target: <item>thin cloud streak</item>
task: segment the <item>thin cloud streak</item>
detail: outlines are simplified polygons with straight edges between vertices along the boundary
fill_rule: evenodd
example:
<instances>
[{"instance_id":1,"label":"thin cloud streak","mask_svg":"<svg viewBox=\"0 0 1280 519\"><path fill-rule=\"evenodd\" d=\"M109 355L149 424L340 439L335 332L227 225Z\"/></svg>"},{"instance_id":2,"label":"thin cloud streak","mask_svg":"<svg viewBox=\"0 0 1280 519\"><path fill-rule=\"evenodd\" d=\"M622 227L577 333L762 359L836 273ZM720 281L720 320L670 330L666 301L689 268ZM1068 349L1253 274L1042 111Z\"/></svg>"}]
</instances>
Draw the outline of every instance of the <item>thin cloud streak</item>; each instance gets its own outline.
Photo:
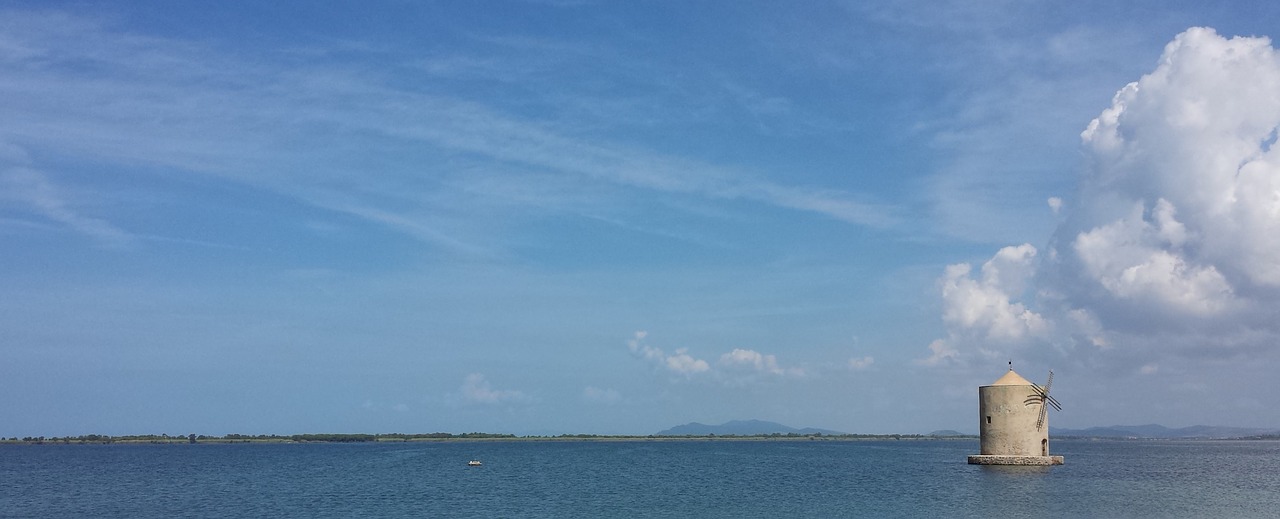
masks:
<instances>
[{"instance_id":1,"label":"thin cloud streak","mask_svg":"<svg viewBox=\"0 0 1280 519\"><path fill-rule=\"evenodd\" d=\"M278 68L244 62L235 56L182 41L124 35L90 21L10 11L8 17L35 27L59 27L50 34L21 30L10 35L9 51L1 62L0 94L11 100L0 107L7 124L0 131L0 140L22 141L33 150L55 149L78 154L81 159L110 161L120 166L141 163L175 172L215 175L310 202L326 199L311 194L323 190L358 197L342 187L365 177L360 156L379 149L401 151L417 148L415 154L429 161L472 154L505 163L657 192L744 201L817 214L856 225L885 230L900 223L893 205L858 200L851 193L779 184L749 172L715 166L634 147L581 138L547 124L503 114L488 105L388 86L340 61ZM468 250L467 239L445 237L413 211L371 210L358 201L336 209L456 250ZM414 177L433 174L401 158L377 169L384 181L411 185ZM69 63L87 63L104 71L87 81ZM77 26L77 38L59 38L67 26Z\"/></svg>"},{"instance_id":2,"label":"thin cloud streak","mask_svg":"<svg viewBox=\"0 0 1280 519\"><path fill-rule=\"evenodd\" d=\"M69 204L58 188L41 173L30 168L12 168L0 173L0 190L5 193L0 200L8 198L46 218L87 236L105 246L116 248L130 246L135 240L134 236L104 220L83 215Z\"/></svg>"}]
</instances>

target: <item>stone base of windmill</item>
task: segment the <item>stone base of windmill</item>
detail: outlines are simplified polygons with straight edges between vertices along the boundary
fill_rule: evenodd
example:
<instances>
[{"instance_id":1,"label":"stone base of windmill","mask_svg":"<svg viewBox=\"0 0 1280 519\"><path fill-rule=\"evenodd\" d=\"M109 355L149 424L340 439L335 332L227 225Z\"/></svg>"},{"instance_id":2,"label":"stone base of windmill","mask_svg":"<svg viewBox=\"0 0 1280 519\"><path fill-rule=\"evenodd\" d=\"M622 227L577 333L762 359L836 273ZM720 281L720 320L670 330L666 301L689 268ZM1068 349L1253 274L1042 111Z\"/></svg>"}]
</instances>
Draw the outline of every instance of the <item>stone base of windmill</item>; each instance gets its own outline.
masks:
<instances>
[{"instance_id":1,"label":"stone base of windmill","mask_svg":"<svg viewBox=\"0 0 1280 519\"><path fill-rule=\"evenodd\" d=\"M1034 456L1012 455L968 455L968 464L987 465L1022 466L1043 466L1060 465L1064 464L1064 456Z\"/></svg>"}]
</instances>

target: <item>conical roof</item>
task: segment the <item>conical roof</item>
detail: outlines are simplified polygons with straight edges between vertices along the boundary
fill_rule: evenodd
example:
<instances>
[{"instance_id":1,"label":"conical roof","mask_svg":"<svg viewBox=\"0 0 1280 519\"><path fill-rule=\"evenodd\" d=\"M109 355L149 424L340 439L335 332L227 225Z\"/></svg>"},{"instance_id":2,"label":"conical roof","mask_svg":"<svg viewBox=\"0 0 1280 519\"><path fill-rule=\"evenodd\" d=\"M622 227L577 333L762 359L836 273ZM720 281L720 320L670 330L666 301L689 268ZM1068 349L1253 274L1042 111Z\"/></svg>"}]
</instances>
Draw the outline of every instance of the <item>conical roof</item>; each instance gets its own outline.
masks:
<instances>
[{"instance_id":1,"label":"conical roof","mask_svg":"<svg viewBox=\"0 0 1280 519\"><path fill-rule=\"evenodd\" d=\"M1019 375L1011 369L1007 373L998 379L990 385L996 386L1011 385L1033 385L1032 383Z\"/></svg>"}]
</instances>

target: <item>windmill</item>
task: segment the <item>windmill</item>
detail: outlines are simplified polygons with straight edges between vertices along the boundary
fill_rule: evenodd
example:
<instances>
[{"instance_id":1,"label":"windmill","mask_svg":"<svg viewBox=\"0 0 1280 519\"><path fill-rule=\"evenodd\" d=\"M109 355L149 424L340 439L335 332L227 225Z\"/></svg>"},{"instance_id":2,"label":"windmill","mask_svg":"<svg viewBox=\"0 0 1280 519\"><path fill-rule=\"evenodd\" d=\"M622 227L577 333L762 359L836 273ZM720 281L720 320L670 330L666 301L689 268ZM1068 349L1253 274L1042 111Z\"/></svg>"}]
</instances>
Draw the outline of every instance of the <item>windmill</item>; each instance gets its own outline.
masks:
<instances>
[{"instance_id":1,"label":"windmill","mask_svg":"<svg viewBox=\"0 0 1280 519\"><path fill-rule=\"evenodd\" d=\"M1047 410L1048 405L1061 410L1060 404L1049 394L1054 372L1049 372L1049 377L1043 386L1029 381L1011 369L993 383L978 387L979 430L981 454L968 456L969 464L992 465L1061 465L1064 461L1062 456L1050 456L1049 449Z\"/></svg>"},{"instance_id":2,"label":"windmill","mask_svg":"<svg viewBox=\"0 0 1280 519\"><path fill-rule=\"evenodd\" d=\"M1031 386L1036 393L1032 398L1038 398L1041 404L1039 415L1037 422L1037 430L1041 429L1045 422L1048 407L1046 403L1051 406L1057 411L1061 411L1061 406L1049 393L1053 378L1053 373L1050 369L1046 384L1042 387L1034 384Z\"/></svg>"}]
</instances>

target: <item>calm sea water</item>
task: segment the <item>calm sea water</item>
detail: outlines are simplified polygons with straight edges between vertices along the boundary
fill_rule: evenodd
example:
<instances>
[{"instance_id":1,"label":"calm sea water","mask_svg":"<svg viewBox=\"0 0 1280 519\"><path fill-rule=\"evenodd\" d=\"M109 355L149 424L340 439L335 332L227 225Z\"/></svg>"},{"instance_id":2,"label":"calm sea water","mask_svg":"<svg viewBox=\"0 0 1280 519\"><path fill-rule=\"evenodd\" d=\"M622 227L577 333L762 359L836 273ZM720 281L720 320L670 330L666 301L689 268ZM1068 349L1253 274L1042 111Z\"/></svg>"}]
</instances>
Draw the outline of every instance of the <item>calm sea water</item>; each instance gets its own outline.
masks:
<instances>
[{"instance_id":1,"label":"calm sea water","mask_svg":"<svg viewBox=\"0 0 1280 519\"><path fill-rule=\"evenodd\" d=\"M623 442L502 442L390 444L136 445L0 446L0 517L118 517L141 518L198 517L825 517L1228 517L1280 517L1280 442L1054 441L1054 454L1066 455L1066 465L1052 468L997 468L966 465L966 455L977 452L976 440L961 441ZM465 466L470 459L484 460L482 468Z\"/></svg>"}]
</instances>

